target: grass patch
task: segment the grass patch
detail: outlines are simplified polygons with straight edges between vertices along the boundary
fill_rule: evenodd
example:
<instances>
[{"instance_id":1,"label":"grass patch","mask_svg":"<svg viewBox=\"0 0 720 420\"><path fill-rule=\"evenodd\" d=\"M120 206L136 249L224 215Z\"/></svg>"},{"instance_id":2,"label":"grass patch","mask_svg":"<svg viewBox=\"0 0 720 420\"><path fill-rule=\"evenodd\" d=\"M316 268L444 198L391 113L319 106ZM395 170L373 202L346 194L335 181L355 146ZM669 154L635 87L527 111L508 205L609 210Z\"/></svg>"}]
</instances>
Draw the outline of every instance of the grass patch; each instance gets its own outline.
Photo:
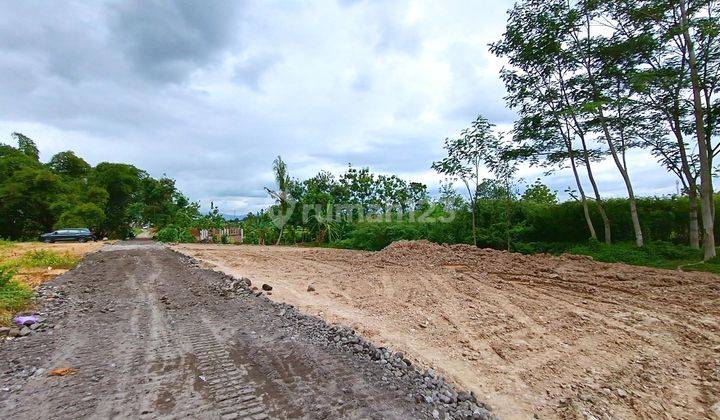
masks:
<instances>
[{"instance_id":1,"label":"grass patch","mask_svg":"<svg viewBox=\"0 0 720 420\"><path fill-rule=\"evenodd\" d=\"M49 267L65 269L69 269L74 267L78 263L80 258L69 254L62 254L52 251L39 249L41 250L33 250L26 253L17 260L19 266L28 268L39 267Z\"/></svg>"},{"instance_id":2,"label":"grass patch","mask_svg":"<svg viewBox=\"0 0 720 420\"><path fill-rule=\"evenodd\" d=\"M5 266L0 266L0 325L10 325L12 314L23 309L27 306L33 294L29 287L14 280L13 277L16 273L16 270Z\"/></svg>"},{"instance_id":3,"label":"grass patch","mask_svg":"<svg viewBox=\"0 0 720 420\"><path fill-rule=\"evenodd\" d=\"M0 248L11 248L15 246L15 243L11 241L0 238Z\"/></svg>"},{"instance_id":4,"label":"grass patch","mask_svg":"<svg viewBox=\"0 0 720 420\"><path fill-rule=\"evenodd\" d=\"M720 273L720 259L716 259L706 262L702 262L703 256L702 251L685 246L662 242L650 242L640 249L632 243L619 243L608 245L601 243L594 243L586 245L577 245L568 249L567 253L592 256L594 260L604 262L617 263L675 270L679 267L685 271L702 271Z\"/></svg>"}]
</instances>

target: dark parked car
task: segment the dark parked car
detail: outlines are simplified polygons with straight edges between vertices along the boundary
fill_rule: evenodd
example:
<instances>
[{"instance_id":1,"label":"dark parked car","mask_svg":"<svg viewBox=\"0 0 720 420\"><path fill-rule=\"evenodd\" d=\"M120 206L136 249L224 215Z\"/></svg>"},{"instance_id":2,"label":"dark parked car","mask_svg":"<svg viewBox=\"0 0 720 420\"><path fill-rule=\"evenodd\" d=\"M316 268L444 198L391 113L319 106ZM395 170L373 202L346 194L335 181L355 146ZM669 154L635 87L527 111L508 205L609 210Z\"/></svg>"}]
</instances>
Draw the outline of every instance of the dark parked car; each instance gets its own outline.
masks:
<instances>
[{"instance_id":1,"label":"dark parked car","mask_svg":"<svg viewBox=\"0 0 720 420\"><path fill-rule=\"evenodd\" d=\"M51 243L58 241L75 241L80 242L93 241L96 239L88 228L73 228L71 229L63 229L48 233L43 234L39 237L42 242Z\"/></svg>"}]
</instances>

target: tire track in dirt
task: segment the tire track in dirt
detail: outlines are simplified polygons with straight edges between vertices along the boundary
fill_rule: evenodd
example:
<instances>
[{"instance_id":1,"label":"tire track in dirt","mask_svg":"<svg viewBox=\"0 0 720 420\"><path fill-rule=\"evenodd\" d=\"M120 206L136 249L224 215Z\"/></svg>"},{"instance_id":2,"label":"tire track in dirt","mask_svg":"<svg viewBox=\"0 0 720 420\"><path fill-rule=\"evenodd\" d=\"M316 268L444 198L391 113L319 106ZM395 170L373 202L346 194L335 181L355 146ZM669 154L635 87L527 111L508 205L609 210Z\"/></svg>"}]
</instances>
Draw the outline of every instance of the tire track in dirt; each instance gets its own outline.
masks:
<instances>
[{"instance_id":1,"label":"tire track in dirt","mask_svg":"<svg viewBox=\"0 0 720 420\"><path fill-rule=\"evenodd\" d=\"M226 276L194 267L186 258L159 245L118 244L88 256L79 267L47 284L67 296L56 311L47 315L59 328L0 344L0 359L11 362L0 373L0 418L57 419L94 418L212 418L224 419L307 418L429 418L433 406L415 403L413 382L393 375L372 360L331 346L324 335L328 326L320 321L299 315L283 316L272 302L247 292L241 296L221 296L218 291ZM50 369L70 367L76 374L57 377L47 376Z\"/></svg>"}]
</instances>

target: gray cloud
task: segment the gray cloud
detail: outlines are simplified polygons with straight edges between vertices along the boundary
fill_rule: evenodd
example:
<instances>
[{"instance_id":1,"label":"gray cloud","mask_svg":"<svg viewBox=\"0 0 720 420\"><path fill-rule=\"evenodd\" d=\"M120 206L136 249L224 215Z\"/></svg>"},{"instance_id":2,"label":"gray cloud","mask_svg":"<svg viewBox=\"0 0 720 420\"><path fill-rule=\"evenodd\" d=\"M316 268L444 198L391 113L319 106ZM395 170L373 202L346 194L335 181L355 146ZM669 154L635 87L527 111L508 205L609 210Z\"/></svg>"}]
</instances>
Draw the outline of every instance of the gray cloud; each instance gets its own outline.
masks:
<instances>
[{"instance_id":1,"label":"gray cloud","mask_svg":"<svg viewBox=\"0 0 720 420\"><path fill-rule=\"evenodd\" d=\"M21 131L37 140L44 160L60 150L73 149L92 163L116 161L133 163L157 177L167 173L185 194L207 207L212 200L226 213L256 210L269 201L262 187L272 185L271 163L276 155L284 156L293 177L306 178L321 170L343 171L347 163L434 182L428 174L430 164L442 156L442 139L456 134L481 112L497 123L507 124L515 117L503 105L504 90L485 45L502 34L504 13L512 2L469 4L461 0L412 4L404 1L275 2L259 1L139 1L65 2L0 0L0 110L0 139L7 139L12 131ZM653 177L652 190L674 189L674 181L663 177L664 172L650 165L632 173L637 177ZM612 167L599 170L598 177L607 191L617 191L618 180ZM559 185L566 181L560 173L548 182Z\"/></svg>"},{"instance_id":2,"label":"gray cloud","mask_svg":"<svg viewBox=\"0 0 720 420\"><path fill-rule=\"evenodd\" d=\"M111 35L141 73L151 78L176 82L199 67L203 67L231 42L236 31L238 2L234 1L212 0L208 1L178 0L171 2L156 0L135 0L117 4L111 9L110 18Z\"/></svg>"}]
</instances>

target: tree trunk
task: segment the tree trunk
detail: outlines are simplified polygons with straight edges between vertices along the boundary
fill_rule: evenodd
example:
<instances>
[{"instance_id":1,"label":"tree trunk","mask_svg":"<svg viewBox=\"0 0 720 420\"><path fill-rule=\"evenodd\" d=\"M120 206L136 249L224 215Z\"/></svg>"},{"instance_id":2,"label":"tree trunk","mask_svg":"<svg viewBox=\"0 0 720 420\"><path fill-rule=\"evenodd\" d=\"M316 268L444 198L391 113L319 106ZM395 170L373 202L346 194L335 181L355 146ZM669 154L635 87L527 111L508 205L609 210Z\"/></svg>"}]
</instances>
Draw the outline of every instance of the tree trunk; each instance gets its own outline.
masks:
<instances>
[{"instance_id":1,"label":"tree trunk","mask_svg":"<svg viewBox=\"0 0 720 420\"><path fill-rule=\"evenodd\" d=\"M600 108L599 113L604 134L610 151L617 168L621 175L625 184L628 194L628 198L630 206L631 217L635 236L636 246L641 247L644 245L643 236L638 216L636 200L630 178L627 170L620 160L617 154L617 151L609 132L603 111Z\"/></svg>"},{"instance_id":2,"label":"tree trunk","mask_svg":"<svg viewBox=\"0 0 720 420\"><path fill-rule=\"evenodd\" d=\"M279 245L280 242L284 231L284 227L285 226L281 227L279 235L277 240L275 244L275 245Z\"/></svg>"},{"instance_id":3,"label":"tree trunk","mask_svg":"<svg viewBox=\"0 0 720 420\"><path fill-rule=\"evenodd\" d=\"M476 223L476 205L474 200L471 201L472 211L472 226L473 242L475 247L477 247L478 246L476 228L477 230Z\"/></svg>"},{"instance_id":4,"label":"tree trunk","mask_svg":"<svg viewBox=\"0 0 720 420\"><path fill-rule=\"evenodd\" d=\"M572 148L572 144L565 142L568 148L568 152L571 166L575 180L581 199L584 215L590 234L591 240L597 240L597 236L592 219L591 219L587 202L587 198L578 173L574 155Z\"/></svg>"},{"instance_id":5,"label":"tree trunk","mask_svg":"<svg viewBox=\"0 0 720 420\"><path fill-rule=\"evenodd\" d=\"M704 261L710 260L716 256L714 233L714 209L712 177L712 172L705 130L702 100L700 94L701 89L697 66L697 62L692 39L689 31L686 7L686 0L679 0L681 19L683 30L683 35L688 53L688 61L691 77L695 126L697 133L698 148L700 167L700 187L701 209L703 229Z\"/></svg>"},{"instance_id":6,"label":"tree trunk","mask_svg":"<svg viewBox=\"0 0 720 420\"><path fill-rule=\"evenodd\" d=\"M610 222L605 211L602 199L601 198L597 184L594 179L594 176L588 162L586 167L588 175L590 181L594 192L596 203L597 208L603 222L604 228L604 242L609 245L612 243Z\"/></svg>"},{"instance_id":7,"label":"tree trunk","mask_svg":"<svg viewBox=\"0 0 720 420\"><path fill-rule=\"evenodd\" d=\"M697 188L696 184L693 182L688 189L689 209L689 239L690 247L694 249L700 249L699 227L698 218L698 211Z\"/></svg>"},{"instance_id":8,"label":"tree trunk","mask_svg":"<svg viewBox=\"0 0 720 420\"><path fill-rule=\"evenodd\" d=\"M610 222L605 211L598 187L596 182L590 165L590 161L585 139L584 136L580 136L583 149L583 160L585 164L588 177L594 192L597 207L604 225L604 242L609 245L612 243L611 234Z\"/></svg>"}]
</instances>

